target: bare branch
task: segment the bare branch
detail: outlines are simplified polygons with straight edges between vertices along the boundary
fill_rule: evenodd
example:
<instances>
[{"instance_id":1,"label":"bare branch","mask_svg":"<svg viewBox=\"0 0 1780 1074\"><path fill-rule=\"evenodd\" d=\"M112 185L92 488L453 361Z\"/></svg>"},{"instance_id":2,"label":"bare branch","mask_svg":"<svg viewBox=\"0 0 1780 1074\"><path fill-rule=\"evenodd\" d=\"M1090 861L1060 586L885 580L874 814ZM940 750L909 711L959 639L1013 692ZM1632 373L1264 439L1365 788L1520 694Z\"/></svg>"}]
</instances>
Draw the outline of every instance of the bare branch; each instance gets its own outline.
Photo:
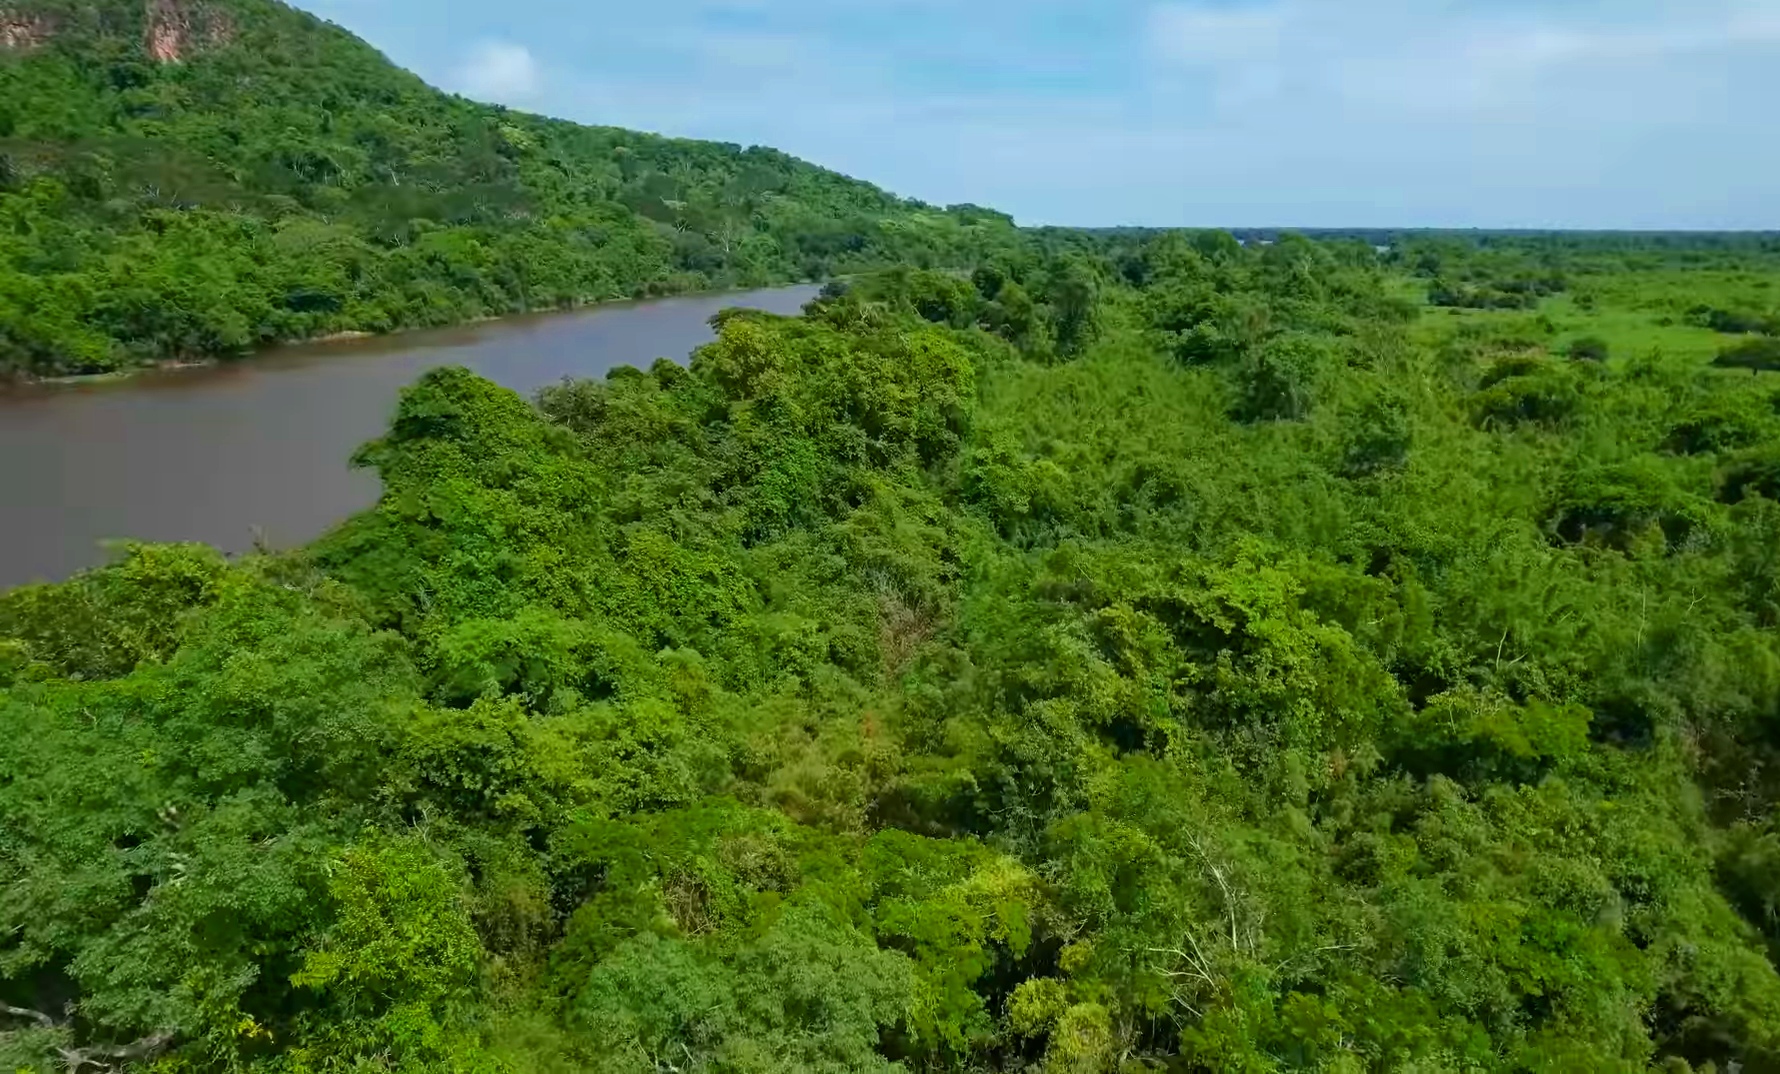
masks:
<instances>
[{"instance_id":1,"label":"bare branch","mask_svg":"<svg viewBox=\"0 0 1780 1074\"><path fill-rule=\"evenodd\" d=\"M54 1019L47 1014L36 1010L0 1004L0 1013L26 1018L36 1022L43 1027L52 1029L56 1027Z\"/></svg>"},{"instance_id":2,"label":"bare branch","mask_svg":"<svg viewBox=\"0 0 1780 1074\"><path fill-rule=\"evenodd\" d=\"M78 1074L86 1067L98 1067L108 1072L115 1069L113 1064L140 1061L150 1058L172 1043L175 1034L164 1032L143 1037L127 1045L116 1046L94 1045L81 1048L70 1048L58 1049L58 1053L66 1063L68 1074Z\"/></svg>"}]
</instances>

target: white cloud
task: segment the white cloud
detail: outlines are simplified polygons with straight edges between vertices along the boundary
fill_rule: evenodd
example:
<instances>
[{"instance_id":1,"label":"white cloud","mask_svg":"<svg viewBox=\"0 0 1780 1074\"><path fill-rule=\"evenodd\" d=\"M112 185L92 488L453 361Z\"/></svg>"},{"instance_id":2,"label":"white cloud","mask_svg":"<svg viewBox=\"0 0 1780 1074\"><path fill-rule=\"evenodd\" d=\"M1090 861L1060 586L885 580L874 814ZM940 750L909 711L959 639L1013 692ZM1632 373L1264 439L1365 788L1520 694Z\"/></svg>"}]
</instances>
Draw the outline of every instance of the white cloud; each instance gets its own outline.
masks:
<instances>
[{"instance_id":1,"label":"white cloud","mask_svg":"<svg viewBox=\"0 0 1780 1074\"><path fill-rule=\"evenodd\" d=\"M1341 224L1493 226L1774 226L1770 178L1780 161L1767 112L1780 83L1780 0L1102 0L983 0L964 6L953 0L659 0L586 21L564 0L539 0L549 19L457 0L299 0L351 12L356 27L447 87L580 120L778 148L924 199L997 205L1029 223ZM460 3L477 13L468 23L418 18L416 13Z\"/></svg>"},{"instance_id":2,"label":"white cloud","mask_svg":"<svg viewBox=\"0 0 1780 1074\"><path fill-rule=\"evenodd\" d=\"M1285 59L1293 47L1287 36L1295 30L1295 13L1285 3L1245 8L1208 8L1186 3L1161 3L1150 9L1146 38L1149 49L1162 66L1212 76L1214 98L1221 107L1234 107L1272 97L1283 89L1290 69Z\"/></svg>"},{"instance_id":3,"label":"white cloud","mask_svg":"<svg viewBox=\"0 0 1780 1074\"><path fill-rule=\"evenodd\" d=\"M1151 9L1148 29L1150 46L1165 60L1192 66L1218 66L1276 58L1284 45L1283 35L1293 22L1293 13L1284 5L1234 9L1200 7L1184 3L1163 3Z\"/></svg>"},{"instance_id":4,"label":"white cloud","mask_svg":"<svg viewBox=\"0 0 1780 1074\"><path fill-rule=\"evenodd\" d=\"M1466 9L1409 0L1371 0L1361 3L1326 0L1280 0L1239 8L1175 0L1151 5L1147 25L1149 53L1164 84L1184 71L1213 77L1216 103L1225 108L1256 103L1255 87L1297 89L1308 100L1425 115L1502 111L1538 103L1544 90L1581 78L1610 79L1633 101L1669 92L1671 101L1687 101L1676 80L1714 77L1701 59L1736 48L1770 47L1780 39L1780 8L1770 0L1702 0L1635 11L1578 5L1567 10L1496 5Z\"/></svg>"},{"instance_id":5,"label":"white cloud","mask_svg":"<svg viewBox=\"0 0 1780 1074\"><path fill-rule=\"evenodd\" d=\"M520 104L536 96L541 88L541 77L538 65L530 50L522 45L492 40L480 43L460 71L458 80L465 95L481 100L506 104Z\"/></svg>"}]
</instances>

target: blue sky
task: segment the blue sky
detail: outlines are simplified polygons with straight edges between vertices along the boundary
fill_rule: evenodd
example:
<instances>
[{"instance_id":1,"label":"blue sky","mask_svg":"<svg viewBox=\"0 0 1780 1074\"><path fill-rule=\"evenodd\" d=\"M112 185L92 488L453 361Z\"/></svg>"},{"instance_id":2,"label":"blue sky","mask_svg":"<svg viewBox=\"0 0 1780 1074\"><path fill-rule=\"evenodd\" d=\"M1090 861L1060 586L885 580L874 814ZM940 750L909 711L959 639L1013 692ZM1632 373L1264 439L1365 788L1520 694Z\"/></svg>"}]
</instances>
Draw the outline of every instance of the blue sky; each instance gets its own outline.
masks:
<instances>
[{"instance_id":1,"label":"blue sky","mask_svg":"<svg viewBox=\"0 0 1780 1074\"><path fill-rule=\"evenodd\" d=\"M1780 0L1075 0L500 0L298 0L446 90L572 119L777 148L931 203L975 202L1012 212L1022 223L1114 225L1780 228Z\"/></svg>"}]
</instances>

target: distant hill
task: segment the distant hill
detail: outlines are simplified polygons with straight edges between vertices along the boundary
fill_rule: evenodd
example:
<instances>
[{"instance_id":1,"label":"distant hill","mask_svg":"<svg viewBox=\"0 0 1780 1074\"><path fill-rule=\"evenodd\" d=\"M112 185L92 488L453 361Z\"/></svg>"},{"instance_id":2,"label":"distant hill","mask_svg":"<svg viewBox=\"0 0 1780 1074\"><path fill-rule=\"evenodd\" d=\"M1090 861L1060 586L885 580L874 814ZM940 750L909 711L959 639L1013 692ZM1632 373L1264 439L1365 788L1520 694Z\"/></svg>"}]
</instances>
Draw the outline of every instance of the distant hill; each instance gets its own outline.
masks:
<instances>
[{"instance_id":1,"label":"distant hill","mask_svg":"<svg viewBox=\"0 0 1780 1074\"><path fill-rule=\"evenodd\" d=\"M637 295L813 278L896 262L942 267L968 264L1015 240L1011 219L977 207L932 208L774 151L579 125L471 102L433 89L342 29L272 0L0 0L0 375L95 372L166 358L242 353L267 343L349 330L383 331Z\"/></svg>"}]
</instances>

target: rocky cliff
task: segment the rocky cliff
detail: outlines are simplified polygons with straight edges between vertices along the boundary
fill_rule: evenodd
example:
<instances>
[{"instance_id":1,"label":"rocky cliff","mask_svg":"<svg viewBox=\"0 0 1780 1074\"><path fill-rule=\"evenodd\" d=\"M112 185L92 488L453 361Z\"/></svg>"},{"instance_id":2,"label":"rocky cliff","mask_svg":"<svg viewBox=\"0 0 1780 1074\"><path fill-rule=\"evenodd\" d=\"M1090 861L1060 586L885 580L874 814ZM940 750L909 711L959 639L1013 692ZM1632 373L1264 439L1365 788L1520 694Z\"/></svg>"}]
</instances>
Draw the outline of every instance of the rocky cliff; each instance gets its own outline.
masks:
<instances>
[{"instance_id":1,"label":"rocky cliff","mask_svg":"<svg viewBox=\"0 0 1780 1074\"><path fill-rule=\"evenodd\" d=\"M142 0L141 4L57 3L47 0L19 0L0 6L0 52L27 53L43 48L74 24L108 35L139 37L146 56L160 63L180 63L196 51L224 46L236 38L236 21L229 11L203 0Z\"/></svg>"}]
</instances>

